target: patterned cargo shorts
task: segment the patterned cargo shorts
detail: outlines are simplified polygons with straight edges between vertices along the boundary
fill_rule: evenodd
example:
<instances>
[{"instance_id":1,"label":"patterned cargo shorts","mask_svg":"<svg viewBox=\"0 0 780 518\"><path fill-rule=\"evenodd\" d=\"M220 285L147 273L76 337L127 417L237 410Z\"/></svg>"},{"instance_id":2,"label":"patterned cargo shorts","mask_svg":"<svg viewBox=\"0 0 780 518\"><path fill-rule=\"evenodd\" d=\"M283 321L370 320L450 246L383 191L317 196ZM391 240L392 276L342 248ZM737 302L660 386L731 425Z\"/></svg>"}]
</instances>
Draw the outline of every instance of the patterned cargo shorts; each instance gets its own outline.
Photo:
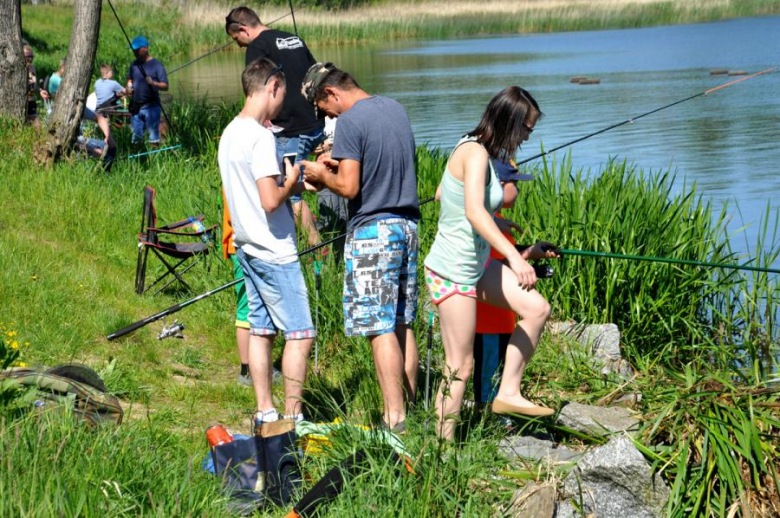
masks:
<instances>
[{"instance_id":1,"label":"patterned cargo shorts","mask_svg":"<svg viewBox=\"0 0 780 518\"><path fill-rule=\"evenodd\" d=\"M417 266L418 246L417 223L403 218L388 218L369 222L351 231L347 237L344 250L345 265L343 308L344 312L345 332L346 336L372 336L393 332L397 324L411 325L416 318L417 302Z\"/></svg>"}]
</instances>

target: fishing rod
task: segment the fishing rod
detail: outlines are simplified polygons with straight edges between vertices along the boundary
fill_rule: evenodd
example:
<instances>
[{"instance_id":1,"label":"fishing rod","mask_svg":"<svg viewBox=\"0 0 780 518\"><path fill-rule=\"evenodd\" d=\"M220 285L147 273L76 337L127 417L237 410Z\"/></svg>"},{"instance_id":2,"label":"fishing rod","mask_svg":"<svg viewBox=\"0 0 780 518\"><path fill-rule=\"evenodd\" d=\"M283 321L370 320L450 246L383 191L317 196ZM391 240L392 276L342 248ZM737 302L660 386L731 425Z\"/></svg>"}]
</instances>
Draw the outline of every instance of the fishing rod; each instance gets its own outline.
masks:
<instances>
[{"instance_id":1,"label":"fishing rod","mask_svg":"<svg viewBox=\"0 0 780 518\"><path fill-rule=\"evenodd\" d=\"M622 259L640 261L665 263L670 264L680 264L698 266L713 268L728 269L754 271L764 273L769 273L780 274L780 269L769 268L745 265L733 264L670 258L651 256L647 256L580 250L549 248L550 249L564 255Z\"/></svg>"},{"instance_id":2,"label":"fishing rod","mask_svg":"<svg viewBox=\"0 0 780 518\"><path fill-rule=\"evenodd\" d=\"M528 158L518 163L520 165L544 156L551 153L623 125L630 123L641 118L695 98L704 96L716 91L772 71L778 68L773 67L754 74L737 79L686 98L607 127L556 147L550 150ZM218 292L244 281L240 279L226 284L183 303L175 305L157 314L137 322L108 336L108 340L116 339L173 313ZM560 253L572 255L590 255L602 257L613 257L618 258L662 262L680 261L680 264L694 264L713 267L740 269L758 271L769 273L780 273L778 270L738 265L728 265L717 263L693 262L689 263L684 260L675 260L664 258L656 258L641 256L629 256L599 252L592 252L569 250L563 249ZM340 239L344 238L348 234L344 233L305 250L297 254L299 257L317 250ZM435 196L426 199L419 203L420 207L435 200Z\"/></svg>"},{"instance_id":3,"label":"fishing rod","mask_svg":"<svg viewBox=\"0 0 780 518\"><path fill-rule=\"evenodd\" d=\"M288 0L289 5L290 9L290 13L292 17L293 24L295 35L298 36L298 32L293 7L292 0Z\"/></svg>"},{"instance_id":4,"label":"fishing rod","mask_svg":"<svg viewBox=\"0 0 780 518\"><path fill-rule=\"evenodd\" d=\"M189 66L200 60L205 58L230 46L234 44L235 42L231 40L231 41L224 44L200 56L193 59L188 62L167 72L169 76L180 70Z\"/></svg>"},{"instance_id":5,"label":"fishing rod","mask_svg":"<svg viewBox=\"0 0 780 518\"><path fill-rule=\"evenodd\" d=\"M135 154L122 157L122 159L131 159L158 153L175 149L181 148L183 146L180 144L171 146L140 153Z\"/></svg>"},{"instance_id":6,"label":"fishing rod","mask_svg":"<svg viewBox=\"0 0 780 518\"><path fill-rule=\"evenodd\" d=\"M193 304L240 283L245 281L241 278L230 282L219 287L204 293L184 302L174 305L158 313L138 321L107 336L107 340L111 341L133 332L149 324L159 320L177 312ZM320 249L340 239L344 238L347 234L342 234L306 249L296 255L300 257Z\"/></svg>"},{"instance_id":7,"label":"fishing rod","mask_svg":"<svg viewBox=\"0 0 780 518\"><path fill-rule=\"evenodd\" d=\"M633 122L642 118L688 101L700 97L706 96L711 93L728 87L741 82L776 70L779 67L772 67L756 73L737 79L716 87L695 94L685 98L625 120L563 144L549 150L530 157L517 163L517 166L545 156L556 151L567 147L611 130Z\"/></svg>"},{"instance_id":8,"label":"fishing rod","mask_svg":"<svg viewBox=\"0 0 780 518\"><path fill-rule=\"evenodd\" d=\"M633 122L642 118L688 101L696 98L705 96L716 91L720 90L741 82L776 70L779 67L772 67L761 71L732 81L668 104L606 127L570 141L553 148L517 162L517 166L527 163L570 146L627 124L632 124ZM424 205L435 200L435 196L420 202L420 205Z\"/></svg>"},{"instance_id":9,"label":"fishing rod","mask_svg":"<svg viewBox=\"0 0 780 518\"><path fill-rule=\"evenodd\" d=\"M137 61L138 59L138 55L136 50L132 49L132 43L119 17L117 12L112 3L111 0L107 0L108 3L128 44ZM175 134L174 127L164 108L158 91L149 84L149 87L155 95L160 106L161 111L168 125ZM148 77L142 63L139 63L138 67L145 81Z\"/></svg>"},{"instance_id":10,"label":"fishing rod","mask_svg":"<svg viewBox=\"0 0 780 518\"><path fill-rule=\"evenodd\" d=\"M223 45L211 50L204 54L191 60L188 62L167 72L169 76L180 70L189 66L200 60L217 52L221 51L236 43L232 40ZM271 27L274 23L287 17L293 15L293 23L295 27L294 15L291 11L277 18L266 24L267 27ZM295 31L297 36L297 28L296 26Z\"/></svg>"}]
</instances>

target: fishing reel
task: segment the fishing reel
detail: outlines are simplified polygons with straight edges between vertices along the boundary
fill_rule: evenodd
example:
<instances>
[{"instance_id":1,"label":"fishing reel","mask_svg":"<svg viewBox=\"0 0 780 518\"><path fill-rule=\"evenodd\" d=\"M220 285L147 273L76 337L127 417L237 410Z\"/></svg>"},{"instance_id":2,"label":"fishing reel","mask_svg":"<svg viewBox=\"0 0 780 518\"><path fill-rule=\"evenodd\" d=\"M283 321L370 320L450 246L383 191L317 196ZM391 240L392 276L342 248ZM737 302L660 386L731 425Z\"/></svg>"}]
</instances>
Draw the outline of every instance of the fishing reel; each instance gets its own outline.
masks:
<instances>
[{"instance_id":1,"label":"fishing reel","mask_svg":"<svg viewBox=\"0 0 780 518\"><path fill-rule=\"evenodd\" d=\"M543 279L552 278L554 274L554 269L550 266L546 264L534 264L533 266L537 279ZM554 245L547 242L539 242L541 250L545 252L551 251L560 256L560 250ZM534 245L516 245L515 247L517 251L522 252Z\"/></svg>"},{"instance_id":2,"label":"fishing reel","mask_svg":"<svg viewBox=\"0 0 780 518\"><path fill-rule=\"evenodd\" d=\"M158 336L158 340L162 340L171 337L180 339L184 339L183 331L185 327L184 323L174 320L173 324L167 325L164 322L160 333Z\"/></svg>"},{"instance_id":3,"label":"fishing reel","mask_svg":"<svg viewBox=\"0 0 780 518\"><path fill-rule=\"evenodd\" d=\"M554 274L554 270L551 266L544 264L534 264L533 267L537 278L540 279L552 278Z\"/></svg>"}]
</instances>

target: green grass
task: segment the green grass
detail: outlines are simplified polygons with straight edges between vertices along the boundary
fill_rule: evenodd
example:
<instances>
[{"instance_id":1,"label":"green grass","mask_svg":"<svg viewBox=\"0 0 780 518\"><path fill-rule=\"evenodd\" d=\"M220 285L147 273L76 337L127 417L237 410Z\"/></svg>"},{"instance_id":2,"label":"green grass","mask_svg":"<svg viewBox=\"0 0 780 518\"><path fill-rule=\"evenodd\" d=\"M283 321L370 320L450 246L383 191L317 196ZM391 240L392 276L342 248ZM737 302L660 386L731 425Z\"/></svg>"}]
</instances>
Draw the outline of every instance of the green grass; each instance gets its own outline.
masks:
<instances>
[{"instance_id":1,"label":"green grass","mask_svg":"<svg viewBox=\"0 0 780 518\"><path fill-rule=\"evenodd\" d=\"M0 206L0 322L21 347L21 362L50 364L68 361L86 362L102 374L111 393L121 397L128 416L121 428L88 433L55 416L7 419L0 424L0 490L2 515L221 515L227 513L213 481L199 472L198 463L206 451L203 430L216 420L245 433L253 403L252 392L237 385L232 290L224 291L175 315L186 324L185 339L158 341L159 322L115 342L106 342L106 334L231 279L230 266L215 253L188 274L194 294L171 290L157 296L135 296L133 285L143 186L156 187L158 216L163 222L202 212L210 225L221 220L220 182L213 138L233 115L236 107L172 106L175 124L189 136L181 150L118 163L109 175L91 162L76 159L45 170L29 159L36 137L32 130L0 122L0 142L8 152L1 165ZM566 401L607 402L625 392L641 391L645 396L639 408L647 420L639 443L674 490L669 515L720 514L743 501L754 509L777 504L778 396L765 375L768 359L777 355L776 279L692 268L612 260L570 258L556 266L556 277L539 285L552 302L555 317L618 322L637 375L630 383L592 369L574 344L545 335L536 358L530 363L523 390L529 397L554 406ZM529 232L521 241L540 238L577 248L724 261L733 260L723 227L692 188L672 196L670 175L642 172L622 163L611 164L597 175L587 176L566 163L538 163L538 180L525 186L513 215ZM490 515L527 479L562 478L566 470L510 465L497 454L496 445L504 433L489 417L465 411L456 449L441 449L426 422L433 416L420 406L410 415L410 432L404 440L417 462L417 476L402 475L383 449L350 436L337 438L331 455L306 459L305 471L315 480L351 449L368 447L372 469L360 475L328 509L331 516L366 514L431 516ZM342 337L340 264L326 258L320 297L320 375L309 375L305 410L313 421L339 419L370 425L378 422L381 400L367 341ZM444 153L417 151L420 199L432 196L446 160ZM437 205L427 204L419 228L423 258L435 237ZM760 244L765 265L776 256L775 230L767 225ZM588 442L559 429L551 429L557 439L578 448ZM417 334L424 355L427 313L421 310ZM313 299L313 271L308 258L302 260ZM434 344L434 367L441 364L441 345ZM545 428L537 423L523 423L526 432ZM127 134L118 135L124 153Z\"/></svg>"}]
</instances>

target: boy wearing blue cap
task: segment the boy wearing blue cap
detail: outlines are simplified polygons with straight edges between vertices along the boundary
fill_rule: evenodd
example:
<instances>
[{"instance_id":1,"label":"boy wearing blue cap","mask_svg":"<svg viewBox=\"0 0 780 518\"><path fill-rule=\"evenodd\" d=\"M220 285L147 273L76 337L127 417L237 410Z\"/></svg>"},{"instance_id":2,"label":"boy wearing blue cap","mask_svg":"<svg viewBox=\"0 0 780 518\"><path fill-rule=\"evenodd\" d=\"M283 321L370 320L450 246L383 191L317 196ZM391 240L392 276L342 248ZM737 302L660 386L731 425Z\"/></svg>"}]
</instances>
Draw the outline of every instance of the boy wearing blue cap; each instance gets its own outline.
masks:
<instances>
[{"instance_id":1,"label":"boy wearing blue cap","mask_svg":"<svg viewBox=\"0 0 780 518\"><path fill-rule=\"evenodd\" d=\"M160 140L159 128L161 119L161 107L159 91L167 91L169 86L166 70L162 63L154 58L149 53L149 41L143 36L139 35L132 41L131 46L137 58L131 66L127 76L127 92L132 96L130 109L132 116L131 123L133 132L132 139L133 144L143 142L145 132L149 132L149 144L159 144Z\"/></svg>"}]
</instances>

